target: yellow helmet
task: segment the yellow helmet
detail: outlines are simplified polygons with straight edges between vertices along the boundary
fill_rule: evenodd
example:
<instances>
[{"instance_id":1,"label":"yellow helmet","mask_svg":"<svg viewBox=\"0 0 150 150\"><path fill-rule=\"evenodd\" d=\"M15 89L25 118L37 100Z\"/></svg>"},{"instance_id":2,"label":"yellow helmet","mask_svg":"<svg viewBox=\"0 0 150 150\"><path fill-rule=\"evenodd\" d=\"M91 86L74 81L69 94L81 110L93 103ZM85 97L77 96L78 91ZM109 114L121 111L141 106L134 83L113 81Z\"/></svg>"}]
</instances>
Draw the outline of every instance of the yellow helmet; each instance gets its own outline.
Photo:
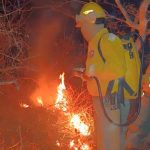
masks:
<instances>
[{"instance_id":1,"label":"yellow helmet","mask_svg":"<svg viewBox=\"0 0 150 150\"><path fill-rule=\"evenodd\" d=\"M106 15L103 8L98 4L94 2L88 2L90 3L86 3L82 8L80 12L80 15L87 15L92 12L96 15L96 18L106 18Z\"/></svg>"},{"instance_id":2,"label":"yellow helmet","mask_svg":"<svg viewBox=\"0 0 150 150\"><path fill-rule=\"evenodd\" d=\"M90 3L86 3L82 8L79 15L76 15L76 27L81 27L81 24L86 23L87 23L87 21L91 23L96 23L96 22L100 24L100 23L104 23L104 18L106 18L106 15L103 8L99 5L98 4L93 2L88 2Z\"/></svg>"}]
</instances>

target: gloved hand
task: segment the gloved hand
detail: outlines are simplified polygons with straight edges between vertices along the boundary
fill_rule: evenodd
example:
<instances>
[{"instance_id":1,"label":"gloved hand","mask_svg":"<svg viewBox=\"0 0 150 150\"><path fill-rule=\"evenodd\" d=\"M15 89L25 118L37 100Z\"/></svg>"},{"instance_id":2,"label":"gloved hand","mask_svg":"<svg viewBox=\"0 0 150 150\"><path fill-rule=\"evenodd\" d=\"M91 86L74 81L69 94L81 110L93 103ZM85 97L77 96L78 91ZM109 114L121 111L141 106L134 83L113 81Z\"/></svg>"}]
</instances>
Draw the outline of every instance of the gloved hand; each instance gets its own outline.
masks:
<instances>
[{"instance_id":1,"label":"gloved hand","mask_svg":"<svg viewBox=\"0 0 150 150\"><path fill-rule=\"evenodd\" d=\"M84 74L85 70L85 68L77 67L78 68L74 68L72 72L72 76L78 77L82 79L84 81L86 81L90 78Z\"/></svg>"},{"instance_id":2,"label":"gloved hand","mask_svg":"<svg viewBox=\"0 0 150 150\"><path fill-rule=\"evenodd\" d=\"M83 73L85 72L85 68L81 67L76 67L72 70L75 71L77 71Z\"/></svg>"}]
</instances>

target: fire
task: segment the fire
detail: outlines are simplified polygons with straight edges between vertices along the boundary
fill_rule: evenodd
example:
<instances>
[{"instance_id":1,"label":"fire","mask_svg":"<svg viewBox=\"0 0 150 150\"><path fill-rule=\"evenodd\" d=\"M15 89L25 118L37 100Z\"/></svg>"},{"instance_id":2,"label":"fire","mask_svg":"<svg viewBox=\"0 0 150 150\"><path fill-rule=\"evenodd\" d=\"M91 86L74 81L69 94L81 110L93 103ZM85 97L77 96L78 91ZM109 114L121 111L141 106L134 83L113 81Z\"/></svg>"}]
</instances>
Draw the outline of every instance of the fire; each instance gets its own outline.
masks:
<instances>
[{"instance_id":1,"label":"fire","mask_svg":"<svg viewBox=\"0 0 150 150\"><path fill-rule=\"evenodd\" d=\"M67 105L68 103L64 95L64 90L66 90L65 84L64 81L64 73L61 75L60 75L59 79L61 79L61 83L59 85L57 91L58 89L58 93L55 105L55 107L64 111L65 113L67 110Z\"/></svg>"},{"instance_id":2,"label":"fire","mask_svg":"<svg viewBox=\"0 0 150 150\"><path fill-rule=\"evenodd\" d=\"M29 108L29 106L30 105L21 103L20 106L20 107L25 108Z\"/></svg>"},{"instance_id":3,"label":"fire","mask_svg":"<svg viewBox=\"0 0 150 150\"><path fill-rule=\"evenodd\" d=\"M145 94L143 91L141 96L143 97Z\"/></svg>"},{"instance_id":4,"label":"fire","mask_svg":"<svg viewBox=\"0 0 150 150\"><path fill-rule=\"evenodd\" d=\"M70 143L69 147L72 149L77 150L90 150L90 149L89 145L84 143L82 145L82 143L79 139L76 143L76 145L74 140L71 140ZM79 147L81 148L78 148Z\"/></svg>"},{"instance_id":5,"label":"fire","mask_svg":"<svg viewBox=\"0 0 150 150\"><path fill-rule=\"evenodd\" d=\"M90 149L89 145L84 143L85 141L85 139L83 143L83 139L87 138L91 133L90 123L88 123L88 120L84 121L83 121L82 117L87 116L83 113L80 113L76 114L69 108L72 108L68 105L71 103L68 103L67 95L65 94L66 88L65 83L64 74L65 73L61 74L59 78L61 81L57 88L57 96L54 107L62 111L63 113L60 114L64 115L67 119L67 123L66 127L67 131L70 131L74 134L78 134L72 136L70 142L68 142L68 147L73 150L90 150ZM47 108L46 106L45 100L47 97L45 98L42 94L38 93L38 95L42 95L37 97L37 94L34 98L34 99L38 105L42 107ZM63 143L60 143L60 142L58 139L55 144L60 148L63 147ZM20 107L25 108L31 107L27 104L22 103L21 102ZM72 137L75 137L73 140ZM78 132L73 132L76 131ZM69 127L69 130L68 129Z\"/></svg>"},{"instance_id":6,"label":"fire","mask_svg":"<svg viewBox=\"0 0 150 150\"><path fill-rule=\"evenodd\" d=\"M43 106L43 104L44 106L43 101L41 97L37 97L37 101L39 105Z\"/></svg>"},{"instance_id":7,"label":"fire","mask_svg":"<svg viewBox=\"0 0 150 150\"><path fill-rule=\"evenodd\" d=\"M83 144L81 147L81 150L90 150L90 148L87 144Z\"/></svg>"},{"instance_id":8,"label":"fire","mask_svg":"<svg viewBox=\"0 0 150 150\"><path fill-rule=\"evenodd\" d=\"M71 125L81 133L81 135L85 136L89 136L90 134L89 130L89 126L87 125L82 121L81 120L80 116L76 114L74 115L73 116L70 121Z\"/></svg>"},{"instance_id":9,"label":"fire","mask_svg":"<svg viewBox=\"0 0 150 150\"><path fill-rule=\"evenodd\" d=\"M70 144L70 148L73 148L75 144L73 139L72 141L71 139Z\"/></svg>"},{"instance_id":10,"label":"fire","mask_svg":"<svg viewBox=\"0 0 150 150\"><path fill-rule=\"evenodd\" d=\"M56 144L59 148L60 146L61 145L59 141L57 139Z\"/></svg>"},{"instance_id":11,"label":"fire","mask_svg":"<svg viewBox=\"0 0 150 150\"><path fill-rule=\"evenodd\" d=\"M64 92L65 92L66 88L64 80L64 74L65 73L61 74L59 78L61 79L61 83L59 85L57 89L57 93L58 92L56 100L55 105L56 108L63 111L65 116L66 114L68 118L69 128L72 130L76 129L80 135L81 136L86 137L90 135L90 126L88 124L81 120L81 116L83 115L79 114L73 114L73 113L69 111L68 107L69 107L68 103L67 98ZM77 150L90 150L90 149L89 145L81 142L79 137L79 139L73 140L70 141L68 146L69 146L70 149ZM56 145L59 146L60 146L60 143L57 141Z\"/></svg>"}]
</instances>

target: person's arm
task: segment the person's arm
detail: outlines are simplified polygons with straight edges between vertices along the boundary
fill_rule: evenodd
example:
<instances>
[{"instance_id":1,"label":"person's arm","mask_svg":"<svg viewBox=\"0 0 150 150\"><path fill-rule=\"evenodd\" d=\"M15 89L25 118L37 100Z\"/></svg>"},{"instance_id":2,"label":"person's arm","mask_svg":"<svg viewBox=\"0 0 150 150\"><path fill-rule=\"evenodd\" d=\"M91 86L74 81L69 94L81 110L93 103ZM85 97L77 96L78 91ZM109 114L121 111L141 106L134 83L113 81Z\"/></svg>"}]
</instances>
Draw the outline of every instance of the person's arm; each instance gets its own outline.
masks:
<instances>
[{"instance_id":1,"label":"person's arm","mask_svg":"<svg viewBox=\"0 0 150 150\"><path fill-rule=\"evenodd\" d=\"M75 68L74 67L72 74L73 76L81 78L83 81L86 81L90 78L86 75L85 74L85 68L79 67Z\"/></svg>"}]
</instances>

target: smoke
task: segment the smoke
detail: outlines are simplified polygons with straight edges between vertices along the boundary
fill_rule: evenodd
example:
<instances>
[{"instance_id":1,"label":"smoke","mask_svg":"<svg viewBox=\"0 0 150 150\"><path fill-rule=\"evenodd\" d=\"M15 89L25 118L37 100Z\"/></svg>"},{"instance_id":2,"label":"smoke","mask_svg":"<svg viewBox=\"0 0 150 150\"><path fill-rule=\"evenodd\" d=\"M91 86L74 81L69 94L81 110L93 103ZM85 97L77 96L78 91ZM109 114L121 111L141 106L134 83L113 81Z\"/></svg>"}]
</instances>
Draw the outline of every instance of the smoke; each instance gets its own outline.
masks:
<instances>
[{"instance_id":1,"label":"smoke","mask_svg":"<svg viewBox=\"0 0 150 150\"><path fill-rule=\"evenodd\" d=\"M31 100L35 105L37 97L41 97L46 104L53 104L55 100L57 92L57 87L59 83L59 75L63 72L70 72L75 63L81 60L76 60L76 56L79 51L83 48L77 35L74 40L74 37L76 29L74 27L74 20L68 17L73 15L69 12L73 11L73 6L72 3L67 3L55 11L55 9L50 8L56 8L58 4L63 4L63 1L58 0L54 1L44 0L33 0L31 5L34 8L30 14L28 19L26 18L27 22L26 23L26 29L29 34L29 43L26 44L29 45L30 49L27 49L29 59L25 59L22 66L26 66L30 70L23 69L19 70L19 76L16 72L16 77L18 81L19 88L18 92L13 84L7 91L2 86L1 88L5 95L10 95L7 97L3 98L3 96L0 97L2 99L7 99L6 103L10 101L9 97L12 99L11 104L19 106L20 101L28 104ZM11 89L13 85L15 91L13 93ZM75 11L77 7L74 10Z\"/></svg>"},{"instance_id":2,"label":"smoke","mask_svg":"<svg viewBox=\"0 0 150 150\"><path fill-rule=\"evenodd\" d=\"M70 73L73 67L81 64L84 59L85 61L85 52L83 55L82 53L84 49L83 45L80 43L84 42L79 38L79 33L75 27L74 17L80 5L77 2L75 6L73 2L68 3L58 0L54 1L42 0L38 1L34 0L33 3L36 8L45 8L37 10L33 13L33 18L35 18L33 22L32 33L32 49L30 53L31 56L38 56L32 61L32 65L35 66L38 71L36 75L36 79L38 80L38 85L36 89L31 96L32 101L36 102L36 97L42 96L44 103L53 104L56 96L59 79L59 75L64 72Z\"/></svg>"},{"instance_id":3,"label":"smoke","mask_svg":"<svg viewBox=\"0 0 150 150\"><path fill-rule=\"evenodd\" d=\"M44 104L48 105L54 104L54 101L56 97L57 92L57 88L59 80L59 75L63 69L62 70L62 65L60 57L63 55L61 50L62 46L57 44L61 38L63 27L63 25L65 18L59 14L53 12L49 10L43 10L39 12L35 12L38 13L33 15L35 16L39 14L36 18L33 23L32 32L32 44L31 42L32 47L30 52L30 56L31 56L35 59L32 59L31 63L34 68L36 68L37 72L35 76L35 78L37 81L37 86L36 88L31 95L31 100L35 103L33 104L37 104L37 97L41 97L44 103ZM44 5L48 3L47 2L39 1L36 4Z\"/></svg>"}]
</instances>

